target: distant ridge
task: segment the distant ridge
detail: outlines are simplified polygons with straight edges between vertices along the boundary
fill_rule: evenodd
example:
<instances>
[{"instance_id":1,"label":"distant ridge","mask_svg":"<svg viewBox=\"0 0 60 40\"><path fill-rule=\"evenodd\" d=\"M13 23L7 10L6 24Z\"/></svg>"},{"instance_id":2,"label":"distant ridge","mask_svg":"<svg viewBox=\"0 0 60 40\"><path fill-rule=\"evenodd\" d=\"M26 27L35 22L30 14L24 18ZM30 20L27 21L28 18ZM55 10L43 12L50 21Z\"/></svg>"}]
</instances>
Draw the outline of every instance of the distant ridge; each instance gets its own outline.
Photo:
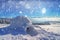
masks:
<instances>
[{"instance_id":1,"label":"distant ridge","mask_svg":"<svg viewBox=\"0 0 60 40\"><path fill-rule=\"evenodd\" d=\"M0 24L9 24L11 20L11 18L0 18Z\"/></svg>"}]
</instances>

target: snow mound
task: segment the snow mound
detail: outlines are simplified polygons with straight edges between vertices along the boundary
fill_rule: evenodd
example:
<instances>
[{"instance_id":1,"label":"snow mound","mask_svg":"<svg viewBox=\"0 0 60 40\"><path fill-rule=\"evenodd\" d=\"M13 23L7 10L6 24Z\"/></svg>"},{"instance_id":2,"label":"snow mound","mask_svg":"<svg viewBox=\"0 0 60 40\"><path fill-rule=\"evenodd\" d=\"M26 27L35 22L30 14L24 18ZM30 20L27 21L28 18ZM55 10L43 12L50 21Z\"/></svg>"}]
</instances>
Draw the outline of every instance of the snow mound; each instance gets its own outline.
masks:
<instances>
[{"instance_id":1,"label":"snow mound","mask_svg":"<svg viewBox=\"0 0 60 40\"><path fill-rule=\"evenodd\" d=\"M37 35L37 31L33 28L35 27L33 26L31 21L26 17L22 16L18 16L18 17L12 19L11 24L10 22L10 26L4 28L0 28L0 35L9 34L15 35L20 34L25 34L23 35L28 34L32 36L33 36Z\"/></svg>"},{"instance_id":2,"label":"snow mound","mask_svg":"<svg viewBox=\"0 0 60 40\"><path fill-rule=\"evenodd\" d=\"M11 24L13 26L22 27L20 26L25 26L33 23L26 17L22 16L18 16L18 17L12 19Z\"/></svg>"},{"instance_id":3,"label":"snow mound","mask_svg":"<svg viewBox=\"0 0 60 40\"><path fill-rule=\"evenodd\" d=\"M30 34L31 36L33 36L37 34L36 30L33 28L34 26L32 25L32 22L27 17L24 17L24 16L19 16L13 19L13 18L11 23L11 28L13 25L14 27L20 27L20 29L22 29L21 32L25 33L23 31L25 31L27 34ZM23 31L22 30L23 30Z\"/></svg>"}]
</instances>

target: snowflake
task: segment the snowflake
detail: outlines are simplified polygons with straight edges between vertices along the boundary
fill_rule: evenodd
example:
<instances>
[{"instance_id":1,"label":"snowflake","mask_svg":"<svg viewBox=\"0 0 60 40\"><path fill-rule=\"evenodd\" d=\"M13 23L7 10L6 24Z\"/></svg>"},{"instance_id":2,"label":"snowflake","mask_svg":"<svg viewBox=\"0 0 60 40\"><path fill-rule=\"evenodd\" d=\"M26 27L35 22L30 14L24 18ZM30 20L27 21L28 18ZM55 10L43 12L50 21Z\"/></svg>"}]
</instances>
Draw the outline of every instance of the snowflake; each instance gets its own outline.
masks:
<instances>
[{"instance_id":1,"label":"snowflake","mask_svg":"<svg viewBox=\"0 0 60 40\"><path fill-rule=\"evenodd\" d=\"M15 28L14 28L15 30L17 29Z\"/></svg>"},{"instance_id":2,"label":"snowflake","mask_svg":"<svg viewBox=\"0 0 60 40\"><path fill-rule=\"evenodd\" d=\"M23 11L19 11L20 15L22 12Z\"/></svg>"},{"instance_id":3,"label":"snowflake","mask_svg":"<svg viewBox=\"0 0 60 40\"><path fill-rule=\"evenodd\" d=\"M46 8L42 8L42 14L45 14L46 12Z\"/></svg>"},{"instance_id":4,"label":"snowflake","mask_svg":"<svg viewBox=\"0 0 60 40\"><path fill-rule=\"evenodd\" d=\"M30 5L27 3L25 6L26 9L30 9Z\"/></svg>"},{"instance_id":5,"label":"snowflake","mask_svg":"<svg viewBox=\"0 0 60 40\"><path fill-rule=\"evenodd\" d=\"M27 17L27 15L24 16Z\"/></svg>"},{"instance_id":6,"label":"snowflake","mask_svg":"<svg viewBox=\"0 0 60 40\"><path fill-rule=\"evenodd\" d=\"M0 30L4 32L4 29L2 29Z\"/></svg>"},{"instance_id":7,"label":"snowflake","mask_svg":"<svg viewBox=\"0 0 60 40\"><path fill-rule=\"evenodd\" d=\"M59 7L60 9L60 4Z\"/></svg>"},{"instance_id":8,"label":"snowflake","mask_svg":"<svg viewBox=\"0 0 60 40\"><path fill-rule=\"evenodd\" d=\"M19 4L24 5L25 5L25 2L24 1L20 1Z\"/></svg>"}]
</instances>

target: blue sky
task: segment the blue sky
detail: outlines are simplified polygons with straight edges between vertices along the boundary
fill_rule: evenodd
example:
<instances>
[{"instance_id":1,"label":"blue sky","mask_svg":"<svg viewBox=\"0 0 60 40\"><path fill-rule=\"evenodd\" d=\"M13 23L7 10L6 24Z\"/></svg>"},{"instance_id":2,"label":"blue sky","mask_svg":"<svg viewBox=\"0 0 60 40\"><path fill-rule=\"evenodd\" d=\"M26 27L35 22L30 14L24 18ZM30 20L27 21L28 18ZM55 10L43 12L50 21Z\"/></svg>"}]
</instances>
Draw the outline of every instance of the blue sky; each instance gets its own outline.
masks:
<instances>
[{"instance_id":1,"label":"blue sky","mask_svg":"<svg viewBox=\"0 0 60 40\"><path fill-rule=\"evenodd\" d=\"M34 17L60 17L60 1L58 0L44 0L46 1L40 0L36 1L32 0L28 1L27 0L23 1L19 0L0 0L0 18L12 18L20 15L21 16Z\"/></svg>"}]
</instances>

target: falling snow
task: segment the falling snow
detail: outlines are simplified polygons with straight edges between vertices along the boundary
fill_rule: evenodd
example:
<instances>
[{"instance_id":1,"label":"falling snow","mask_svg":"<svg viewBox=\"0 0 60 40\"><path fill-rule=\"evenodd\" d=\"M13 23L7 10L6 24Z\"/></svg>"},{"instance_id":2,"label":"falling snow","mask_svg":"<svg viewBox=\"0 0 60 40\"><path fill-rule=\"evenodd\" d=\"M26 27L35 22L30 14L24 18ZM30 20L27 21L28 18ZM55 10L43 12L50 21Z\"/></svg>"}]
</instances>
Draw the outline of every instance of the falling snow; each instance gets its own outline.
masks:
<instances>
[{"instance_id":1,"label":"falling snow","mask_svg":"<svg viewBox=\"0 0 60 40\"><path fill-rule=\"evenodd\" d=\"M60 22L59 24L60 20L60 1L56 0L55 1L53 0L48 0L45 1L43 0L44 1L40 0L42 1L38 0L40 1L35 0L37 1L33 0L35 1L29 0L30 1L24 0L26 1L14 0L0 0L0 18L12 18L12 19L9 25L7 24L0 24L0 40L60 40L60 30L59 32L60 26ZM46 21L43 23L41 24L45 24L43 25L33 25L33 22L37 22L38 23L43 21ZM30 20L29 18L29 16L31 19L31 17L34 19ZM47 20L49 22L46 23ZM47 24L48 23L49 25L44 25ZM35 18L38 17L40 18ZM51 21L52 19L52 23Z\"/></svg>"}]
</instances>

